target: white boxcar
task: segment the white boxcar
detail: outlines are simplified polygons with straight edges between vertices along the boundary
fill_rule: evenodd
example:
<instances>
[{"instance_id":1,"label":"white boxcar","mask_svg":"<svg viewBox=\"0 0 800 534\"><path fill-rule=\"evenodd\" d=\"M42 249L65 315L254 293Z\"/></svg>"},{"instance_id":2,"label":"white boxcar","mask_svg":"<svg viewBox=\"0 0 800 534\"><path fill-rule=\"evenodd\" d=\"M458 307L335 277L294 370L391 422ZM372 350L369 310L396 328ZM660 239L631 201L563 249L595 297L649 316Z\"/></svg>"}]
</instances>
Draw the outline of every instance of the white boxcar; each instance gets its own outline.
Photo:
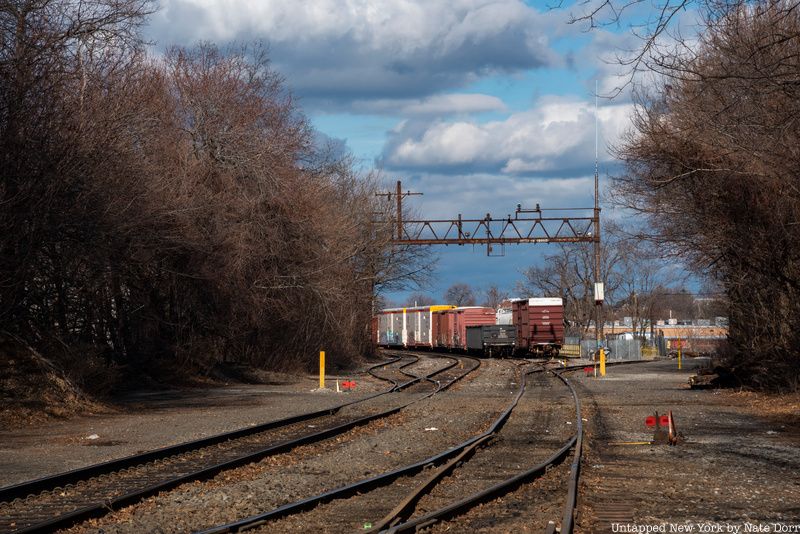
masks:
<instances>
[{"instance_id":1,"label":"white boxcar","mask_svg":"<svg viewBox=\"0 0 800 534\"><path fill-rule=\"evenodd\" d=\"M431 340L435 338L433 313L454 308L456 306L444 305L387 309L378 312L378 323L377 344L384 346L404 346L408 347L431 346Z\"/></svg>"}]
</instances>

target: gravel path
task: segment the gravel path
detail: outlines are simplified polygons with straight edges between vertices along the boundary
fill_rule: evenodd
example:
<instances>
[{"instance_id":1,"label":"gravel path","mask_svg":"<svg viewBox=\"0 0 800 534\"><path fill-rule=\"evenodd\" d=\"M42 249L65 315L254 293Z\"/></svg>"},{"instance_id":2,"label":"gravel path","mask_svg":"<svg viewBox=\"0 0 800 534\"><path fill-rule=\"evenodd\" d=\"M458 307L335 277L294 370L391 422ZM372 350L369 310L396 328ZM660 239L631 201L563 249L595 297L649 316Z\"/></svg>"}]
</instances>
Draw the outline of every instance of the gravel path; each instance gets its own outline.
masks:
<instances>
[{"instance_id":1,"label":"gravel path","mask_svg":"<svg viewBox=\"0 0 800 534\"><path fill-rule=\"evenodd\" d=\"M625 532L619 528L654 528L675 532L680 524L694 528L689 532L734 532L735 526L760 526L774 529L772 522L792 526L800 532L800 437L795 421L785 421L754 409L746 402L747 396L719 390L689 390L686 384L692 369L705 362L689 360L680 372L673 360L611 368L605 378L595 379L574 375L587 417L587 454L584 459L579 501L580 507L576 532ZM672 409L677 429L685 435L685 441L677 446L620 445L614 443L650 440L653 434L644 425L645 418L657 410L662 413Z\"/></svg>"}]
</instances>

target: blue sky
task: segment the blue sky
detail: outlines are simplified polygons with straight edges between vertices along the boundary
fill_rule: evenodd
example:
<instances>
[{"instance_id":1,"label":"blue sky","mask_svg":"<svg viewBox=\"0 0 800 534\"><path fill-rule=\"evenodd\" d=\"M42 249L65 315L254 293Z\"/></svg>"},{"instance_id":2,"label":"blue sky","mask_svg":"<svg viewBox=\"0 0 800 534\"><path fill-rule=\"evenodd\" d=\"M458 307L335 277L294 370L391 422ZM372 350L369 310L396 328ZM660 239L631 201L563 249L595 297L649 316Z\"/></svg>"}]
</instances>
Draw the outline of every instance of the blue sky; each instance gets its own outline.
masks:
<instances>
[{"instance_id":1,"label":"blue sky","mask_svg":"<svg viewBox=\"0 0 800 534\"><path fill-rule=\"evenodd\" d=\"M582 25L569 25L570 8L548 9L545 3L514 0L369 0L162 0L145 31L159 49L170 44L189 45L203 39L222 44L234 41L265 40L269 45L273 65L285 78L303 111L322 134L344 141L364 168L380 168L388 186L401 179L406 187L425 193L411 202L423 218L511 214L517 204L549 207L592 205L595 131L594 88L597 81L601 93L619 85L621 68L607 62L620 48L631 44L626 28L607 28L587 33ZM488 258L484 247L440 247L435 251L440 263L430 293L439 297L453 282L466 282L481 290L492 283L511 291L521 271L554 250L547 245L506 246L505 256ZM599 112L601 177L617 166L609 151L627 130L632 107L626 92L611 100L601 99ZM390 298L401 302L406 294L392 294Z\"/></svg>"}]
</instances>

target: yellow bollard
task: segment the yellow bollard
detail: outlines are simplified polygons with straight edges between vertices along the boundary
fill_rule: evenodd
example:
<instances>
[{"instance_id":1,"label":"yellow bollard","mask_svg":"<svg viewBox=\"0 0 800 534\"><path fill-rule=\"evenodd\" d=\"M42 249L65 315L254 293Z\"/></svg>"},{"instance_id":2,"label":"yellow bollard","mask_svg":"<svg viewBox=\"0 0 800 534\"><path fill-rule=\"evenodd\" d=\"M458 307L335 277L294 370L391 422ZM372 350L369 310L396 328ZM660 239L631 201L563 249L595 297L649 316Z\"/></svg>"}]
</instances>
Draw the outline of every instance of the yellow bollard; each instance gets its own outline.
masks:
<instances>
[{"instance_id":1,"label":"yellow bollard","mask_svg":"<svg viewBox=\"0 0 800 534\"><path fill-rule=\"evenodd\" d=\"M319 388L324 390L325 386L325 352L320 350L319 363Z\"/></svg>"},{"instance_id":2,"label":"yellow bollard","mask_svg":"<svg viewBox=\"0 0 800 534\"><path fill-rule=\"evenodd\" d=\"M682 339L678 338L678 349L677 358L678 366L678 370L682 370L682 345L681 340Z\"/></svg>"},{"instance_id":3,"label":"yellow bollard","mask_svg":"<svg viewBox=\"0 0 800 534\"><path fill-rule=\"evenodd\" d=\"M600 375L605 377L606 373L606 361L604 349L601 346L600 351Z\"/></svg>"}]
</instances>

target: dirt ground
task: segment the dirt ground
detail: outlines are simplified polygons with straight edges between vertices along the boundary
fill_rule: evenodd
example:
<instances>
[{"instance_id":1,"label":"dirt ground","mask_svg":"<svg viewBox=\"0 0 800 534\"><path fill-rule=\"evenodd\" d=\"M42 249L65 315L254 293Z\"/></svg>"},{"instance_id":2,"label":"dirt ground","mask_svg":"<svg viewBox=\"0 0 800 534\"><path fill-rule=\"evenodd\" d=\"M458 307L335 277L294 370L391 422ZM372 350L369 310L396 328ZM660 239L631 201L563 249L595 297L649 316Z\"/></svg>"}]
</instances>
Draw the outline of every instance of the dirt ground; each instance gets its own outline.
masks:
<instances>
[{"instance_id":1,"label":"dirt ground","mask_svg":"<svg viewBox=\"0 0 800 534\"><path fill-rule=\"evenodd\" d=\"M319 384L316 376L274 375L269 383L257 385L246 384L140 393L121 399L114 408L70 418L44 421L34 420L31 424L13 429L0 428L0 487L153 449L209 436L293 415L334 406L386 388L388 384L361 373L327 376L328 392L315 391ZM356 380L355 392L335 393L337 379L341 382L347 379Z\"/></svg>"},{"instance_id":2,"label":"dirt ground","mask_svg":"<svg viewBox=\"0 0 800 534\"><path fill-rule=\"evenodd\" d=\"M574 380L583 399L587 428L588 445L583 465L577 532L676 532L681 528L691 528L690 532L744 532L756 528L800 532L800 431L797 396L768 396L724 390L688 390L687 379L703 361L689 359L680 372L674 360L611 368L605 378L597 379L575 375ZM684 441L675 447L631 444L652 439L654 433L645 426L645 418L657 411L662 414L672 409L677 429L684 434Z\"/></svg>"}]
</instances>

